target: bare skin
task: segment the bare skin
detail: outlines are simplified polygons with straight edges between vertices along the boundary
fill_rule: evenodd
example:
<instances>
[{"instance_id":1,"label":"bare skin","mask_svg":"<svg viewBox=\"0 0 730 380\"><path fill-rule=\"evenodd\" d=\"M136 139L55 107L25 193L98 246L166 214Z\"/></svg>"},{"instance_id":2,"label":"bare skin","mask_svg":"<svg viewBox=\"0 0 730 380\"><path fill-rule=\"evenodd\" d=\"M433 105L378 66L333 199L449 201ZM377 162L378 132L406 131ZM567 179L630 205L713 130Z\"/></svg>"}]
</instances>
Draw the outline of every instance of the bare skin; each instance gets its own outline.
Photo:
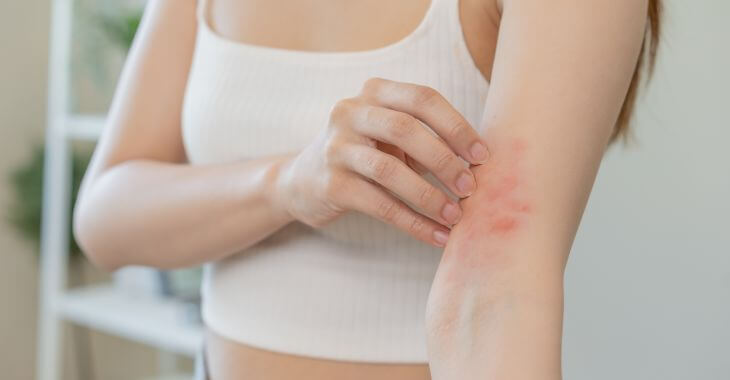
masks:
<instances>
[{"instance_id":1,"label":"bare skin","mask_svg":"<svg viewBox=\"0 0 730 380\"><path fill-rule=\"evenodd\" d=\"M644 27L646 2L633 0L561 1L549 4L541 0L461 0L460 13L466 41L475 63L491 84L483 123L490 127L479 137L455 116L453 108L430 89L377 79L364 83L360 94L339 102L320 136L305 151L248 161L202 166L188 166L180 134L180 112L196 30L193 1L154 0L150 3L115 96L108 123L83 182L74 220L74 233L87 254L98 266L111 270L131 264L175 268L223 258L251 246L294 220L317 227L348 211L366 212L431 244L445 246L436 231L448 232L444 254L430 295L427 313L429 364L395 365L339 362L279 354L242 345L209 332L207 342L212 379L437 379L559 379L562 318L562 275L574 235L634 67ZM378 48L402 39L420 22L428 5L427 0L358 2L322 0L301 4L284 0L210 0L210 25L223 37L248 43L297 50L355 51ZM461 197L456 214L444 212L451 201L424 184L415 173L429 170ZM424 119L445 141L427 140L409 117ZM416 202L420 210L412 210L384 195L383 187ZM478 141L487 143L489 156L485 162L471 154L471 147ZM457 183L465 168L474 184L464 192ZM341 199L326 189L345 183L351 187ZM313 183L309 174L325 170L329 183ZM423 151L441 152L439 160L429 162ZM454 166L456 155L472 164L467 168ZM408 144L421 135L421 144Z\"/></svg>"}]
</instances>

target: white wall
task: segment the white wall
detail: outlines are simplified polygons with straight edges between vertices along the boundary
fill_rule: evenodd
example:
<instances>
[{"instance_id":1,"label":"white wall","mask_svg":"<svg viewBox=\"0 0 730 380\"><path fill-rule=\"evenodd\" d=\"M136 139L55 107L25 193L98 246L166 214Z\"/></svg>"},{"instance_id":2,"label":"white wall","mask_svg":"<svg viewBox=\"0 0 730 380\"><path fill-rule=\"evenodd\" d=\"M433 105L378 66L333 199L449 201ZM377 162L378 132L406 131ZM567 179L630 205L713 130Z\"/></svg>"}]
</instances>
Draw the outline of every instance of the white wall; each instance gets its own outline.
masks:
<instances>
[{"instance_id":1,"label":"white wall","mask_svg":"<svg viewBox=\"0 0 730 380\"><path fill-rule=\"evenodd\" d=\"M730 380L730 22L730 2L723 0L686 1L668 0L666 28L658 70L638 113L636 134L638 143L631 147L613 149L604 161L568 265L564 354L565 379L570 380L592 379Z\"/></svg>"}]
</instances>

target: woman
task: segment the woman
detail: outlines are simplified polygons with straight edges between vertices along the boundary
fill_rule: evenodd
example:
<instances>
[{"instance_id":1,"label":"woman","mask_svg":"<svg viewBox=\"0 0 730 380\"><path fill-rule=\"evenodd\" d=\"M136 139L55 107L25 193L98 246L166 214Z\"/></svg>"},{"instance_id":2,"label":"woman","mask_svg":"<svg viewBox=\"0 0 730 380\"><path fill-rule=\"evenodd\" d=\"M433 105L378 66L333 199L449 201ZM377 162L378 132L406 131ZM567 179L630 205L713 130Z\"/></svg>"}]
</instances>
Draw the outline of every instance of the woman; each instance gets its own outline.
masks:
<instances>
[{"instance_id":1,"label":"woman","mask_svg":"<svg viewBox=\"0 0 730 380\"><path fill-rule=\"evenodd\" d=\"M208 263L203 286L203 315L207 330L203 379L441 379L560 379L563 275L568 254L606 145L627 131L645 51L653 64L659 29L659 1L429 0L348 2L329 0L294 2L282 0L151 0L115 94L107 125L84 180L74 217L74 234L93 262L109 271L130 264L174 268Z\"/></svg>"}]
</instances>

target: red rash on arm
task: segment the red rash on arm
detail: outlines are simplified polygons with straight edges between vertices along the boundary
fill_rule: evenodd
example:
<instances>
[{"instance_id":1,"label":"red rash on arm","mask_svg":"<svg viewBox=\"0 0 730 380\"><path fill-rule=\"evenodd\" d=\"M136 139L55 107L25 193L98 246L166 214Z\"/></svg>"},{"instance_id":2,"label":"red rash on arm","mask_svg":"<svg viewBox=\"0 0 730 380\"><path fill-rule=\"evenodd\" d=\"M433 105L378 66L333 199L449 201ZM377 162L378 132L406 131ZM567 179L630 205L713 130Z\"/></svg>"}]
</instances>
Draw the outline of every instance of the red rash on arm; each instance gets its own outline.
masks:
<instances>
[{"instance_id":1,"label":"red rash on arm","mask_svg":"<svg viewBox=\"0 0 730 380\"><path fill-rule=\"evenodd\" d=\"M491 236L506 238L514 234L525 222L526 216L532 213L533 205L528 201L525 188L527 184L524 178L524 170L522 163L527 147L526 141L519 139L515 139L508 144L508 151L494 161L481 166L477 180L478 188L476 193L461 202L479 202L468 209L475 209L469 214L475 214L464 218L469 225L467 231L467 239Z\"/></svg>"},{"instance_id":2,"label":"red rash on arm","mask_svg":"<svg viewBox=\"0 0 730 380\"><path fill-rule=\"evenodd\" d=\"M432 296L439 299L441 321L456 321L462 307L460 303L468 290L473 289L476 283L489 283L493 287L497 282L496 277L503 283L511 282L511 270L503 271L504 268L514 268L513 264L521 253L515 250L527 237L537 209L528 165L530 160L529 146L523 138L506 137L499 140L493 140L490 160L484 164L471 167L477 182L477 189L472 195L459 201L464 213L461 219L452 229L449 242L443 253L436 280L439 285L432 290Z\"/></svg>"},{"instance_id":3,"label":"red rash on arm","mask_svg":"<svg viewBox=\"0 0 730 380\"><path fill-rule=\"evenodd\" d=\"M515 243L518 243L531 220L536 208L533 200L530 180L526 166L529 146L526 141L520 138L514 138L495 145L491 160L482 165L472 166L477 182L477 190L470 196L460 201L464 214L461 220L452 230L450 239L452 243L445 249L442 260L442 266L449 267L453 265L474 270L485 267L495 267L499 263L508 263L511 255L505 255ZM447 271L448 282L452 285L460 284L465 279L463 270Z\"/></svg>"}]
</instances>

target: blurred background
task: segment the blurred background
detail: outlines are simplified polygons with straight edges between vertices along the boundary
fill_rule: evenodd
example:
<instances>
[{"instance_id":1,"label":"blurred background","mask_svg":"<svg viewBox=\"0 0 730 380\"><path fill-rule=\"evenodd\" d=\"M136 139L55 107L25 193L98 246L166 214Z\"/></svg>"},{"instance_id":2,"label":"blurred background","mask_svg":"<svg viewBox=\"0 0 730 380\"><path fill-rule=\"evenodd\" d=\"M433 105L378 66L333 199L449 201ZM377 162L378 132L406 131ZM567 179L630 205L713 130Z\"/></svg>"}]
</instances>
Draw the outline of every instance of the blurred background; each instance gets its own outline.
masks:
<instances>
[{"instance_id":1,"label":"blurred background","mask_svg":"<svg viewBox=\"0 0 730 380\"><path fill-rule=\"evenodd\" d=\"M198 268L168 272L129 267L112 275L102 273L88 264L70 235L70 215L62 211L73 203L76 189L101 128L116 80L145 2L141 0L81 0L58 2L73 5L53 8L51 0L0 1L0 5L0 261L0 379L189 379L191 357L200 342L197 290L200 274ZM566 380L593 379L730 380L730 129L730 2L723 0L668 0L660 55L654 79L643 93L635 121L635 137L629 145L612 147L602 166L568 264L564 340L564 372ZM60 132L45 134L49 124ZM45 191L45 210L40 211Z\"/></svg>"}]
</instances>

